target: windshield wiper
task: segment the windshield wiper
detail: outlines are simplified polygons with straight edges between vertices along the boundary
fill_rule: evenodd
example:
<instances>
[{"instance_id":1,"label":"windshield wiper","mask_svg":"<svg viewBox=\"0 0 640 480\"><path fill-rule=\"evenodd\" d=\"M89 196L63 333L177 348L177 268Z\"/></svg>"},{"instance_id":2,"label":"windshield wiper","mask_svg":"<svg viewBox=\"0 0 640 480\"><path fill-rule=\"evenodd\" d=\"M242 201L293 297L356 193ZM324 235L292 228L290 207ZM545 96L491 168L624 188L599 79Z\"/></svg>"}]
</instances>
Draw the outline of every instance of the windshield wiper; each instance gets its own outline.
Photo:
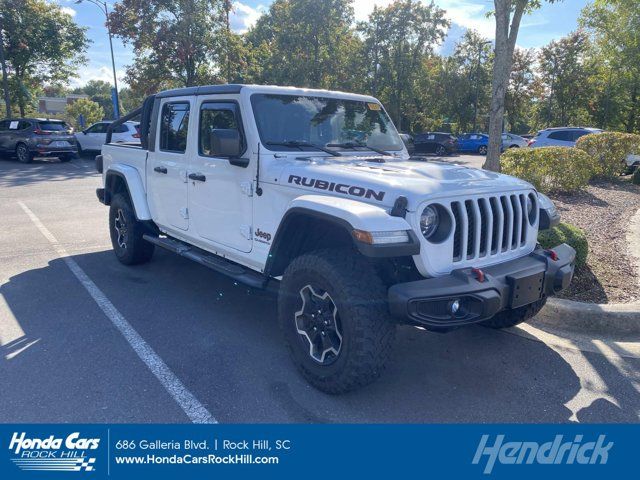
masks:
<instances>
[{"instance_id":1,"label":"windshield wiper","mask_svg":"<svg viewBox=\"0 0 640 480\"><path fill-rule=\"evenodd\" d=\"M342 143L335 143L327 144L326 147L349 148L353 149L358 148L364 148L375 152L385 156L389 156L389 153L383 150L371 147L366 144L358 142L346 142Z\"/></svg>"},{"instance_id":2,"label":"windshield wiper","mask_svg":"<svg viewBox=\"0 0 640 480\"><path fill-rule=\"evenodd\" d=\"M314 148L329 154L333 156L344 156L338 152L333 151L320 145L304 141L290 140L291 141L273 142L265 142L265 145L270 146L278 146L293 147L298 148L302 151L304 147Z\"/></svg>"}]
</instances>

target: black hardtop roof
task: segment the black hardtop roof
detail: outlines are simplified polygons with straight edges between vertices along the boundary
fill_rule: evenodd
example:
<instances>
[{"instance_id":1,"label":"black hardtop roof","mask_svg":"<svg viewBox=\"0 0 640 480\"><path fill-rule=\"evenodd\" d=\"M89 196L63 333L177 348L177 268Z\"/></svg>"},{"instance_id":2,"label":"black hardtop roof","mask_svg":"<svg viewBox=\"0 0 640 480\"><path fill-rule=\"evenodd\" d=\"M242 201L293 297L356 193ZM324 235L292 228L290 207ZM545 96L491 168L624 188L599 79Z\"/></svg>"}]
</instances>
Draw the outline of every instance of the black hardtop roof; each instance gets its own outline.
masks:
<instances>
[{"instance_id":1,"label":"black hardtop roof","mask_svg":"<svg viewBox=\"0 0 640 480\"><path fill-rule=\"evenodd\" d=\"M220 85L212 85L188 87L162 91L156 94L156 98L164 98L182 96L216 94L238 94L245 85L239 84L222 84Z\"/></svg>"}]
</instances>

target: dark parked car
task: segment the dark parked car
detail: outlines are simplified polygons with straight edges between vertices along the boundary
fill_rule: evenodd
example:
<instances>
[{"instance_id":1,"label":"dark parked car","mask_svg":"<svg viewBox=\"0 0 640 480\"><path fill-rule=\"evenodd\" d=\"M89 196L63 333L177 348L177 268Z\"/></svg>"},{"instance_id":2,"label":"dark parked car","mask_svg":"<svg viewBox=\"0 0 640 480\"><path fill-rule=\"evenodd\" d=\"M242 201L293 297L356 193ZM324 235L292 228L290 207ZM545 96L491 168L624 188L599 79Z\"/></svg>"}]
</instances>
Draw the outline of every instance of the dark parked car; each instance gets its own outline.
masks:
<instances>
[{"instance_id":1,"label":"dark parked car","mask_svg":"<svg viewBox=\"0 0 640 480\"><path fill-rule=\"evenodd\" d=\"M425 133L419 134L414 137L415 153L433 153L437 155L447 155L457 151L457 138L449 133L437 132L427 132Z\"/></svg>"},{"instance_id":2,"label":"dark parked car","mask_svg":"<svg viewBox=\"0 0 640 480\"><path fill-rule=\"evenodd\" d=\"M35 157L53 156L58 158L62 161L70 161L77 153L77 144L71 127L62 120L35 118L21 118L0 120L0 154L16 156L20 162L28 163Z\"/></svg>"}]
</instances>

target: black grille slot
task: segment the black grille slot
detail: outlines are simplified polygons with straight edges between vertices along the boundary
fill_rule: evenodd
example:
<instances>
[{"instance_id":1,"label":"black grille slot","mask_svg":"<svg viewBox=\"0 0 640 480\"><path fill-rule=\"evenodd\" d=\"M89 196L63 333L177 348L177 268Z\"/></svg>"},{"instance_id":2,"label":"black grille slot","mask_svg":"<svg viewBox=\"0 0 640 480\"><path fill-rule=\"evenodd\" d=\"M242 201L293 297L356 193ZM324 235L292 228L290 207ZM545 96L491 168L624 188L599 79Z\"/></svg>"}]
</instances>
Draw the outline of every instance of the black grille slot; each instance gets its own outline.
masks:
<instances>
[{"instance_id":1,"label":"black grille slot","mask_svg":"<svg viewBox=\"0 0 640 480\"><path fill-rule=\"evenodd\" d=\"M461 234L462 236L461 227L460 208L458 202L452 202L451 207L455 222L454 240L453 251L453 261L461 261Z\"/></svg>"},{"instance_id":2,"label":"black grille slot","mask_svg":"<svg viewBox=\"0 0 640 480\"><path fill-rule=\"evenodd\" d=\"M500 234L499 229L499 223L501 215L499 209L498 200L494 197L490 197L490 205L493 216L492 234L491 251L492 254L497 253L499 241L498 236Z\"/></svg>"},{"instance_id":3,"label":"black grille slot","mask_svg":"<svg viewBox=\"0 0 640 480\"><path fill-rule=\"evenodd\" d=\"M527 205L526 196L522 194L519 196L521 205L522 217L521 228L520 245L524 245L526 241L526 235L528 224L528 213L526 205Z\"/></svg>"},{"instance_id":4,"label":"black grille slot","mask_svg":"<svg viewBox=\"0 0 640 480\"><path fill-rule=\"evenodd\" d=\"M514 214L514 218L512 231L511 242L511 248L517 247L519 240L520 236L519 231L521 227L521 217L523 216L518 213L520 211L519 202L515 195L511 195L510 199Z\"/></svg>"},{"instance_id":5,"label":"black grille slot","mask_svg":"<svg viewBox=\"0 0 640 480\"><path fill-rule=\"evenodd\" d=\"M480 235L480 249L479 253L481 257L486 256L487 252L487 239L488 231L490 227L488 223L489 219L489 215L487 210L486 199L479 199L478 204L480 215L480 222L481 226Z\"/></svg>"},{"instance_id":6,"label":"black grille slot","mask_svg":"<svg viewBox=\"0 0 640 480\"><path fill-rule=\"evenodd\" d=\"M505 196L501 196L500 201L502 205L504 217L503 226L503 233L501 241L501 250L504 251L508 249L509 241L511 234L509 230L509 219L511 216L511 208L509 207L507 198Z\"/></svg>"},{"instance_id":7,"label":"black grille slot","mask_svg":"<svg viewBox=\"0 0 640 480\"><path fill-rule=\"evenodd\" d=\"M472 257L474 253L475 237L475 223L476 221L471 199L464 202L467 215L468 223L468 237L466 249L466 253L467 257Z\"/></svg>"}]
</instances>

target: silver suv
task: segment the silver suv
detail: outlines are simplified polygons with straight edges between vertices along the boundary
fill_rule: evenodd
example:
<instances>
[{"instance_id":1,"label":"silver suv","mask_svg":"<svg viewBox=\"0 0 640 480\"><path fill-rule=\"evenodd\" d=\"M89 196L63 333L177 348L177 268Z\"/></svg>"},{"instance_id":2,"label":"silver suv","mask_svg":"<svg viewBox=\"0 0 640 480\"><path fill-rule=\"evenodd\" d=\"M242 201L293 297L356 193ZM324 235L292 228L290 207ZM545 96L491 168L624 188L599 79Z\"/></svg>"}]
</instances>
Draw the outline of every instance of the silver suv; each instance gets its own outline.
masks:
<instances>
[{"instance_id":1,"label":"silver suv","mask_svg":"<svg viewBox=\"0 0 640 480\"><path fill-rule=\"evenodd\" d=\"M595 133L601 133L602 129L583 127L556 127L539 131L533 139L529 141L529 147L535 148L540 147L555 146L574 147L578 139L585 135Z\"/></svg>"}]
</instances>

